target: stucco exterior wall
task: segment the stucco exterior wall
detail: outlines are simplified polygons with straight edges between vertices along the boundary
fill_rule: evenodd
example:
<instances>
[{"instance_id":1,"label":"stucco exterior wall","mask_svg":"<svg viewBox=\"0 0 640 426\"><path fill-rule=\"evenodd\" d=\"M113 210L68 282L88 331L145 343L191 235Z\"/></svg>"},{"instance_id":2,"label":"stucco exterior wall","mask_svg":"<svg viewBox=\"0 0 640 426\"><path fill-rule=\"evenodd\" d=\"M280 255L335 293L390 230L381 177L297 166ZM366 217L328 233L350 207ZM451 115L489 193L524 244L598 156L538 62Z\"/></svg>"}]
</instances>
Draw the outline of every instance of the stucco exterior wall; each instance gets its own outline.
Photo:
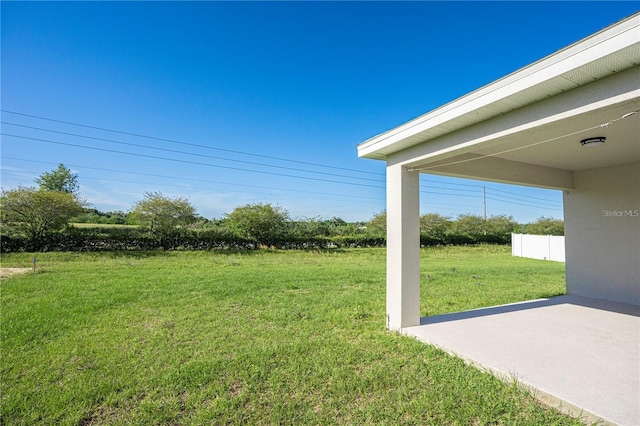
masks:
<instances>
[{"instance_id":1,"label":"stucco exterior wall","mask_svg":"<svg viewBox=\"0 0 640 426\"><path fill-rule=\"evenodd\" d=\"M575 172L574 178L575 190L564 192L566 269L567 294L570 294L636 305L640 305L640 163L629 164Z\"/></svg>"}]
</instances>

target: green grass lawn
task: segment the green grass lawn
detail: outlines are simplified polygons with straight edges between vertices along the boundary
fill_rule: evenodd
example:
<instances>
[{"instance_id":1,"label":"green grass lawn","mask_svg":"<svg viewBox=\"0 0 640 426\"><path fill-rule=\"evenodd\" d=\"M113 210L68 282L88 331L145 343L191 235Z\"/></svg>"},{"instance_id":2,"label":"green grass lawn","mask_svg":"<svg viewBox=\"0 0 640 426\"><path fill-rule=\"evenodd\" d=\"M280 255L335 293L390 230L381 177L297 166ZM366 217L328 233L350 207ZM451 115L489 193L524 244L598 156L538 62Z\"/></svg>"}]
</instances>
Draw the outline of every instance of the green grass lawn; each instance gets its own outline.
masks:
<instances>
[{"instance_id":1,"label":"green grass lawn","mask_svg":"<svg viewBox=\"0 0 640 426\"><path fill-rule=\"evenodd\" d=\"M516 385L506 384L430 346L385 330L385 249L354 249L322 251L87 253L38 253L37 272L8 278L1 283L1 424L194 424L351 424L482 425L486 424L557 425L582 423L543 406ZM461 248L430 248L422 251L422 313L431 315L564 293L564 264L511 257L508 247L481 246ZM32 254L2 255L2 267L29 267Z\"/></svg>"}]
</instances>

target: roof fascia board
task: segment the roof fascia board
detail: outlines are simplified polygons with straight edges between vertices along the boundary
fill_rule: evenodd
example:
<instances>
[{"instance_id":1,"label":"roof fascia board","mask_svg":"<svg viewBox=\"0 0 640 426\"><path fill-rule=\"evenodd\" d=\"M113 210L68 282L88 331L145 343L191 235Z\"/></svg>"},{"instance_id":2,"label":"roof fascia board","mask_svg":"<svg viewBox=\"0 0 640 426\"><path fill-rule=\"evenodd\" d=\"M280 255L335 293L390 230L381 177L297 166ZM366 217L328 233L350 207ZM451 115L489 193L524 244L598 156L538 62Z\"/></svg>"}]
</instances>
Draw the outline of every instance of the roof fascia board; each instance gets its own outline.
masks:
<instances>
[{"instance_id":1,"label":"roof fascia board","mask_svg":"<svg viewBox=\"0 0 640 426\"><path fill-rule=\"evenodd\" d=\"M640 27L640 12L626 19L565 48L532 64L426 114L388 131L378 135L358 145L358 156L376 158L376 152L393 144L426 130L471 113L516 93L524 91L551 79L579 68L589 63L612 54L627 47L640 42L637 31Z\"/></svg>"}]
</instances>

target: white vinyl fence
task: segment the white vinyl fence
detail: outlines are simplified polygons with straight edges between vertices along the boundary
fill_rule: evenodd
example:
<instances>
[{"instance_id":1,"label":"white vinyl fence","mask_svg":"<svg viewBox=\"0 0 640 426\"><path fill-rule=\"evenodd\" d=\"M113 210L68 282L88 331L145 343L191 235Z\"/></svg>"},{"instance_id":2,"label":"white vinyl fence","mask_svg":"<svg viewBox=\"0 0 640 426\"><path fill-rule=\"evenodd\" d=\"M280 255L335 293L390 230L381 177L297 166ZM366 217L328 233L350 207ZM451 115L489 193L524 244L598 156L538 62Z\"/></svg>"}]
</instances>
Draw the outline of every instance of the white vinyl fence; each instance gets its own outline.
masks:
<instances>
[{"instance_id":1,"label":"white vinyl fence","mask_svg":"<svg viewBox=\"0 0 640 426\"><path fill-rule=\"evenodd\" d=\"M565 262L565 251L564 236L553 236L549 235L545 236L540 235L516 234L512 234L512 256L554 261Z\"/></svg>"}]
</instances>

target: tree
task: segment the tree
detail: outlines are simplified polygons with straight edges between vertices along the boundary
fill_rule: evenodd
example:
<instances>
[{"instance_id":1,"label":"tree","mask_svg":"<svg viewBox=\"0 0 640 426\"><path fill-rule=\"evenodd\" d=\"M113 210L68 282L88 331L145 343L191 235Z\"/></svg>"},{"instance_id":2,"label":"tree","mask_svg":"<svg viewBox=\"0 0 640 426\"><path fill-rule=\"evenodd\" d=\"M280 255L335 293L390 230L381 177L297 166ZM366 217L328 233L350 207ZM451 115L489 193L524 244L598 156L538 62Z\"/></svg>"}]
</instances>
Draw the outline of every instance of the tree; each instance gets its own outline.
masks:
<instances>
[{"instance_id":1,"label":"tree","mask_svg":"<svg viewBox=\"0 0 640 426\"><path fill-rule=\"evenodd\" d=\"M387 224L387 214L385 209L375 215L370 221L366 223L367 230L370 234L382 236L386 236Z\"/></svg>"},{"instance_id":2,"label":"tree","mask_svg":"<svg viewBox=\"0 0 640 426\"><path fill-rule=\"evenodd\" d=\"M70 221L74 223L110 224L126 224L126 213L120 211L102 212L96 209L91 208L87 208L84 212L79 215L73 217Z\"/></svg>"},{"instance_id":3,"label":"tree","mask_svg":"<svg viewBox=\"0 0 640 426\"><path fill-rule=\"evenodd\" d=\"M449 217L446 217L436 213L428 213L430 214L425 214L420 217L420 233L436 239L444 240L445 236L451 225L451 221Z\"/></svg>"},{"instance_id":4,"label":"tree","mask_svg":"<svg viewBox=\"0 0 640 426\"><path fill-rule=\"evenodd\" d=\"M551 218L547 218L543 216L532 223L527 224L524 229L524 232L528 234L545 235L549 235L564 236L564 224L563 220Z\"/></svg>"},{"instance_id":5,"label":"tree","mask_svg":"<svg viewBox=\"0 0 640 426\"><path fill-rule=\"evenodd\" d=\"M58 168L50 172L45 172L35 179L35 183L38 184L41 190L53 192L63 192L77 195L79 188L77 174L72 173L71 170L66 167L62 164L58 164Z\"/></svg>"},{"instance_id":6,"label":"tree","mask_svg":"<svg viewBox=\"0 0 640 426\"><path fill-rule=\"evenodd\" d=\"M60 229L68 223L69 219L83 211L83 203L75 194L67 192L51 191L29 187L19 187L13 190L3 191L0 200L0 208L2 212L2 223L15 227L23 232L30 238L36 249L40 249L40 245L46 233Z\"/></svg>"},{"instance_id":7,"label":"tree","mask_svg":"<svg viewBox=\"0 0 640 426\"><path fill-rule=\"evenodd\" d=\"M290 223L290 230L291 234L304 238L320 236L327 236L330 232L327 221L323 221L318 216L313 218L306 218Z\"/></svg>"},{"instance_id":8,"label":"tree","mask_svg":"<svg viewBox=\"0 0 640 426\"><path fill-rule=\"evenodd\" d=\"M484 219L482 216L471 214L460 214L452 224L451 231L455 234L477 240L481 239L486 233L486 224Z\"/></svg>"},{"instance_id":9,"label":"tree","mask_svg":"<svg viewBox=\"0 0 640 426\"><path fill-rule=\"evenodd\" d=\"M284 209L280 207L274 207L269 204L257 203L234 208L234 211L226 216L233 231L243 237L254 239L260 243L268 244L273 239L282 236L286 234L289 220L289 213Z\"/></svg>"},{"instance_id":10,"label":"tree","mask_svg":"<svg viewBox=\"0 0 640 426\"><path fill-rule=\"evenodd\" d=\"M513 216L501 215L495 215L497 216L492 216L486 220L485 228L488 235L495 237L491 242L498 243L506 243L511 240L510 234L518 229L518 224L514 221Z\"/></svg>"},{"instance_id":11,"label":"tree","mask_svg":"<svg viewBox=\"0 0 640 426\"><path fill-rule=\"evenodd\" d=\"M142 225L149 227L152 232L156 232L161 234L167 233L181 225L187 225L196 221L197 217L195 209L187 199L183 197L170 198L158 192L144 192L144 198L136 203L133 208L132 215L136 222Z\"/></svg>"}]
</instances>

